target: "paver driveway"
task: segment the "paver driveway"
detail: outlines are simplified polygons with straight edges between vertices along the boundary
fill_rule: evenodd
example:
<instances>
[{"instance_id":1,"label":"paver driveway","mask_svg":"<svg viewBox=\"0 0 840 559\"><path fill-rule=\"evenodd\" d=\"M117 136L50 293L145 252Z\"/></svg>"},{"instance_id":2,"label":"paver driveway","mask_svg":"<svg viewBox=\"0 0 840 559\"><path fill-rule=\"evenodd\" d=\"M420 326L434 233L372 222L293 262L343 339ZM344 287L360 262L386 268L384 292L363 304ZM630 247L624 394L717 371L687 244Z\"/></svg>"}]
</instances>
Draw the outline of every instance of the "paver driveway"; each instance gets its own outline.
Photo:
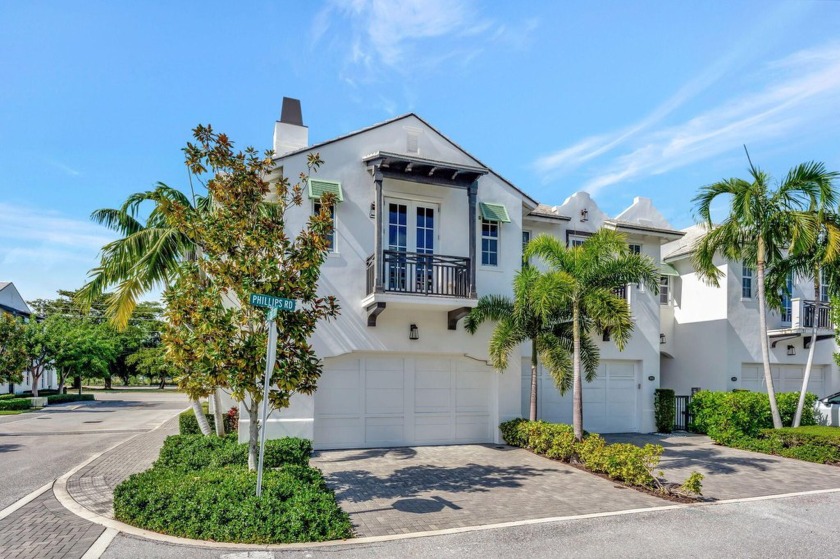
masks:
<instances>
[{"instance_id":1,"label":"paver driveway","mask_svg":"<svg viewBox=\"0 0 840 559\"><path fill-rule=\"evenodd\" d=\"M357 536L388 535L534 519L668 505L667 501L615 484L607 480L517 448L491 445L446 446L330 451L317 452L310 463L321 469L344 510L350 514Z\"/></svg>"},{"instance_id":2,"label":"paver driveway","mask_svg":"<svg viewBox=\"0 0 840 559\"><path fill-rule=\"evenodd\" d=\"M622 434L618 435L603 435L610 442L628 442L639 445L650 443L662 445L664 449L659 468L669 481L682 481L693 471L704 473L703 496L709 499L725 499L754 497L816 490L840 488L840 467L818 464L792 459L740 450L714 444L710 438L704 435L680 434L665 437L655 435Z\"/></svg>"}]
</instances>

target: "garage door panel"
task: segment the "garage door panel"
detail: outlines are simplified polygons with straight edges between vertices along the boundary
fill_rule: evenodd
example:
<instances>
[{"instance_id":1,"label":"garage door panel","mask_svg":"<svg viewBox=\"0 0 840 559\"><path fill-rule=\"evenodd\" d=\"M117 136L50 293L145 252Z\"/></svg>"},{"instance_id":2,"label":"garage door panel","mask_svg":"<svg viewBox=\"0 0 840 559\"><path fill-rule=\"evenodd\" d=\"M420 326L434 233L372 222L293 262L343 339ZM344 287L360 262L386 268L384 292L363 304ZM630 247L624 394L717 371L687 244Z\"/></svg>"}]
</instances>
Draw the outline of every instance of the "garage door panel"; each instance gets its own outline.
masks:
<instances>
[{"instance_id":1,"label":"garage door panel","mask_svg":"<svg viewBox=\"0 0 840 559\"><path fill-rule=\"evenodd\" d=\"M495 433L491 409L492 388L495 375L493 369L466 360L401 356L397 357L373 357L360 360L342 359L325 365L324 375L315 396L315 445L318 449L429 444L444 444L458 442L492 442ZM334 415L334 411L339 408L346 413L341 416Z\"/></svg>"},{"instance_id":2,"label":"garage door panel","mask_svg":"<svg viewBox=\"0 0 840 559\"><path fill-rule=\"evenodd\" d=\"M805 365L771 365L771 371L774 387L777 392L797 392L801 390ZM766 385L764 381L763 364L743 364L741 371L741 388L757 392L766 392ZM808 384L808 391L821 396L825 396L825 365L815 365L812 369Z\"/></svg>"}]
</instances>

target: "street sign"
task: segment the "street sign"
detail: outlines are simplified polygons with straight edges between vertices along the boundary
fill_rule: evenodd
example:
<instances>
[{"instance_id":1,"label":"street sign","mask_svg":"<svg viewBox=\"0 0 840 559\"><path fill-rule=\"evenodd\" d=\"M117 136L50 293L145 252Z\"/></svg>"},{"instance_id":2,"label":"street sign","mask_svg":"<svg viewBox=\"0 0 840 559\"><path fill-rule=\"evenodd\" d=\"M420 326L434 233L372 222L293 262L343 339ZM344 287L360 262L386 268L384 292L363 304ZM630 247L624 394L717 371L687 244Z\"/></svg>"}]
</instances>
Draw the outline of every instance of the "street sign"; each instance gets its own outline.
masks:
<instances>
[{"instance_id":1,"label":"street sign","mask_svg":"<svg viewBox=\"0 0 840 559\"><path fill-rule=\"evenodd\" d=\"M294 311L296 306L296 300L283 298L270 295L258 294L250 294L250 305L254 306L277 309L283 311Z\"/></svg>"}]
</instances>

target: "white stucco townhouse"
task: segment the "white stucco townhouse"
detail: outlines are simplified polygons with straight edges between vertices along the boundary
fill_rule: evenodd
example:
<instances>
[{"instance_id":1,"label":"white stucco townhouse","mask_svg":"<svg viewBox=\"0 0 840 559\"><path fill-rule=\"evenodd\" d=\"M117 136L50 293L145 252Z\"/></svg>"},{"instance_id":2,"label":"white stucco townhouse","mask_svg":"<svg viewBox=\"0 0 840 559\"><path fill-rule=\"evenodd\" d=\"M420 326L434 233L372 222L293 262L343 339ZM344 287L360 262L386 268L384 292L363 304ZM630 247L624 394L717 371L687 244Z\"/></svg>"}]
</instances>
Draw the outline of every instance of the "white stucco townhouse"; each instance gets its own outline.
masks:
<instances>
[{"instance_id":1,"label":"white stucco townhouse","mask_svg":"<svg viewBox=\"0 0 840 559\"><path fill-rule=\"evenodd\" d=\"M672 388L679 394L687 395L698 389L729 390L740 388L755 391L766 391L761 354L757 294L757 280L753 270L739 262L728 261L719 255L716 265L725 274L719 287L710 286L699 278L690 262L692 247L705 231L701 225L685 228L685 237L662 247L662 259L680 274L672 279L669 304L662 307L662 328L667 340L662 347L662 386ZM818 330L813 367L808 389L821 397L840 390L840 374L833 358L836 347L830 314L827 307L822 307L815 313L813 281L809 278L793 277L788 280L793 296L785 298L783 311L768 311L771 370L777 392L800 391L812 335L813 320L817 320ZM821 300L827 303L827 291L823 290Z\"/></svg>"},{"instance_id":2,"label":"white stucco townhouse","mask_svg":"<svg viewBox=\"0 0 840 559\"><path fill-rule=\"evenodd\" d=\"M325 369L314 396L294 396L291 407L272 414L267 427L269 437L292 435L312 438L316 448L348 448L500 441L498 423L528 413L528 347L514 353L507 371L496 372L488 363L488 339L494 325L486 323L475 336L464 331L462 319L483 294L510 294L513 276L521 266L523 242L540 233L553 234L573 245L603 226L625 232L631 245L658 261L661 244L681 237L645 199L641 198L614 219L604 214L586 193L577 193L558 206L543 206L414 114L404 115L326 142L310 145L298 100L284 99L281 119L275 124L274 147L278 171L292 179L305 169L307 153L318 151L325 163L307 186L307 203L286 215L290 233L298 232L318 207L320 194L328 190L338 195L332 249L322 269L321 290L337 296L343 309L339 319L320 325L312 341ZM583 390L586 428L600 432L653 431L652 391L660 385L659 297L635 285L625 289L636 323L636 334L622 353L609 341L601 342L601 374ZM572 405L568 395L561 397L545 374L540 383L540 416L549 421L570 421ZM247 419L240 424L240 437L247 436Z\"/></svg>"}]
</instances>

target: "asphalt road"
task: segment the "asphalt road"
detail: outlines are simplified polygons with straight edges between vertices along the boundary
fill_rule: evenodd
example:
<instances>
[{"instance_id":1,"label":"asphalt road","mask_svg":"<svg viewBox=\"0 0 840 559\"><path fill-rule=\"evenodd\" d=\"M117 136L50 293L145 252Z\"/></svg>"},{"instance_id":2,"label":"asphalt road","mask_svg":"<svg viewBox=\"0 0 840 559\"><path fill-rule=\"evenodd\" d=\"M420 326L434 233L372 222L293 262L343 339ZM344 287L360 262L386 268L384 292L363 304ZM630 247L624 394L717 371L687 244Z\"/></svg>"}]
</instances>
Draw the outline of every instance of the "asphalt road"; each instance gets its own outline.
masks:
<instances>
[{"instance_id":1,"label":"asphalt road","mask_svg":"<svg viewBox=\"0 0 840 559\"><path fill-rule=\"evenodd\" d=\"M48 407L40 412L32 412L14 416L0 416L0 510L47 483L51 482L90 457L141 432L152 429L189 405L184 394L167 391L159 392L96 393L97 402L66 404Z\"/></svg>"},{"instance_id":2,"label":"asphalt road","mask_svg":"<svg viewBox=\"0 0 840 559\"><path fill-rule=\"evenodd\" d=\"M360 545L287 551L254 551L216 550L166 545L118 535L101 557L112 559L142 558L157 559L273 559L310 558L370 559L399 557L476 558L480 559L522 557L541 559L572 558L717 558L721 557L756 558L809 558L824 554L835 540L837 516L840 511L840 493L825 494L726 504L719 504L616 516L548 523Z\"/></svg>"}]
</instances>

